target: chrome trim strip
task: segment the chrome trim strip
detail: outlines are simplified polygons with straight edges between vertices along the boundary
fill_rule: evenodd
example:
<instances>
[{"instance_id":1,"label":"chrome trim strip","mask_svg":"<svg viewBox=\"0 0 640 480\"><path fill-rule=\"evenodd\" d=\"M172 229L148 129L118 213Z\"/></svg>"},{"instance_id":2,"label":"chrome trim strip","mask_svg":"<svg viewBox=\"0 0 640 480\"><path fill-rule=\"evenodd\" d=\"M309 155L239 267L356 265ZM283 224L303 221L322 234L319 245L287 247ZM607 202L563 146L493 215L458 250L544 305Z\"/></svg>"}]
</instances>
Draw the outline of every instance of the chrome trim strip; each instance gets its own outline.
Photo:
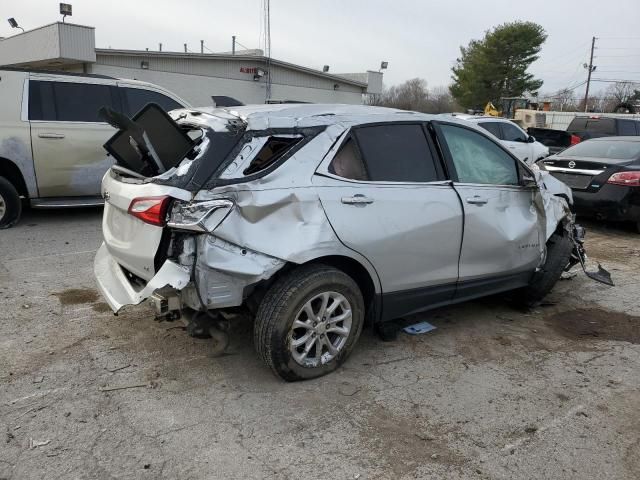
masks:
<instances>
[{"instance_id":1,"label":"chrome trim strip","mask_svg":"<svg viewBox=\"0 0 640 480\"><path fill-rule=\"evenodd\" d=\"M547 171L553 172L557 171L563 173L573 173L596 176L602 173L606 170L597 170L585 169L558 167L551 166L545 164L544 167Z\"/></svg>"}]
</instances>

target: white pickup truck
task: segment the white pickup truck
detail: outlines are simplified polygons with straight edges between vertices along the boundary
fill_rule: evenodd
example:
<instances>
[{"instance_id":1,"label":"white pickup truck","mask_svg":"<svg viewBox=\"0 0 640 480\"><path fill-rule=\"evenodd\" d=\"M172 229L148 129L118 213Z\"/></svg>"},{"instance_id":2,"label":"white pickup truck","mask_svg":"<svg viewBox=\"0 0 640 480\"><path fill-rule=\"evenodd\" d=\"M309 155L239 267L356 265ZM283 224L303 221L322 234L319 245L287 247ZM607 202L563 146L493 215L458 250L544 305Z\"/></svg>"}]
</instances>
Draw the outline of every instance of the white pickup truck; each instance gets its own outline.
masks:
<instances>
[{"instance_id":1,"label":"white pickup truck","mask_svg":"<svg viewBox=\"0 0 640 480\"><path fill-rule=\"evenodd\" d=\"M0 228L10 227L19 220L24 202L35 208L92 206L103 204L100 194L100 181L114 161L106 156L102 145L115 133L115 129L98 117L99 107L106 106L131 116L149 103L156 103L166 111L189 106L187 102L159 86L134 80L118 79L106 76L60 72L41 72L11 69L0 69L0 181Z\"/></svg>"}]
</instances>

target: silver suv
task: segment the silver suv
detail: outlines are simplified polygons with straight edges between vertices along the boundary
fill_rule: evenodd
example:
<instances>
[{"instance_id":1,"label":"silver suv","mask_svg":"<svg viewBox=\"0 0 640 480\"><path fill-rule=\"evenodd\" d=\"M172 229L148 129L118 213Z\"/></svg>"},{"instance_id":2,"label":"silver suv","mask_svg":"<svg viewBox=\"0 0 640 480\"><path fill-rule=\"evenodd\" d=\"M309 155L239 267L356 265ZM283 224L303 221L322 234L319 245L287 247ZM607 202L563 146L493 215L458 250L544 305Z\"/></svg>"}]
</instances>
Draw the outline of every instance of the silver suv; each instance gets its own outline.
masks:
<instances>
[{"instance_id":1,"label":"silver suv","mask_svg":"<svg viewBox=\"0 0 640 480\"><path fill-rule=\"evenodd\" d=\"M523 304L532 305L549 292L566 267L585 259L570 209L571 190L547 174L524 164L483 130L465 121L376 107L335 105L271 105L222 109L176 110L165 118L151 107L133 121L111 118L120 130L107 147L118 163L106 174L101 188L106 202L103 221L104 241L95 258L95 274L102 294L114 311L151 297L159 315L189 317L191 333L221 335L233 312L243 309L255 317L254 338L258 354L276 374L288 381L317 377L336 369L353 350L365 322L370 321L383 333L388 322L413 313L509 290Z\"/></svg>"}]
</instances>

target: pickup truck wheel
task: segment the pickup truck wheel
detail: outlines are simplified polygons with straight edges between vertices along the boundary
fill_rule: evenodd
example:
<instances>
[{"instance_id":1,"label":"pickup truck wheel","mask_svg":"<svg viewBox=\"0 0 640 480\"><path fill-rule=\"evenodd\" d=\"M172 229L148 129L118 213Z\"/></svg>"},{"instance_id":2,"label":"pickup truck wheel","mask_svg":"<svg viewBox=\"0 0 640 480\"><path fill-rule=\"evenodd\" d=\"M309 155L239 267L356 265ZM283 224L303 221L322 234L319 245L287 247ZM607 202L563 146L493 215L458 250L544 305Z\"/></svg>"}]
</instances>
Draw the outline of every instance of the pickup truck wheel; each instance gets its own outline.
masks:
<instances>
[{"instance_id":1,"label":"pickup truck wheel","mask_svg":"<svg viewBox=\"0 0 640 480\"><path fill-rule=\"evenodd\" d=\"M0 229L8 228L14 225L20 219L22 208L22 203L19 195L13 184L3 177L0 177Z\"/></svg>"},{"instance_id":2,"label":"pickup truck wheel","mask_svg":"<svg viewBox=\"0 0 640 480\"><path fill-rule=\"evenodd\" d=\"M344 362L353 349L361 332L364 321L364 303L361 291L353 279L340 270L326 265L308 265L292 271L276 281L266 293L258 309L254 326L254 343L258 354L276 375L287 381L294 381L315 378L331 372Z\"/></svg>"},{"instance_id":3,"label":"pickup truck wheel","mask_svg":"<svg viewBox=\"0 0 640 480\"><path fill-rule=\"evenodd\" d=\"M573 247L571 241L565 231L561 233L554 233L547 242L547 254L545 262L540 271L536 272L533 278L528 286L516 291L516 302L526 307L533 307L540 303L545 296L549 293L560 278L562 273L569 263L570 258Z\"/></svg>"}]
</instances>

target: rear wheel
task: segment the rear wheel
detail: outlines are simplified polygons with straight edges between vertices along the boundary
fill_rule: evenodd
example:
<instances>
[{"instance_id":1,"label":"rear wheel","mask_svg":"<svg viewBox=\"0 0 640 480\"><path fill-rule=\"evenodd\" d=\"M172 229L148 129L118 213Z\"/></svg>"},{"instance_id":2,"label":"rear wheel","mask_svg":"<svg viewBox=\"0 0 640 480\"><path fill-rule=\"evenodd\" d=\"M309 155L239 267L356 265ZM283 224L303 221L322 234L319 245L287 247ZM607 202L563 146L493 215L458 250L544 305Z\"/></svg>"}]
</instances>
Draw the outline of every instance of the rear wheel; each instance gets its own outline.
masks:
<instances>
[{"instance_id":1,"label":"rear wheel","mask_svg":"<svg viewBox=\"0 0 640 480\"><path fill-rule=\"evenodd\" d=\"M331 372L343 363L351 352L361 332L364 318L364 304L361 291L353 279L340 270L324 265L310 265L298 268L276 281L266 293L258 309L254 326L254 340L256 351L275 374L288 381L294 381L318 377Z\"/></svg>"},{"instance_id":2,"label":"rear wheel","mask_svg":"<svg viewBox=\"0 0 640 480\"><path fill-rule=\"evenodd\" d=\"M3 177L0 177L0 229L4 228L8 228L14 225L20 219L22 208L22 203L19 195L13 184Z\"/></svg>"},{"instance_id":3,"label":"rear wheel","mask_svg":"<svg viewBox=\"0 0 640 480\"><path fill-rule=\"evenodd\" d=\"M532 307L540 303L545 296L549 293L560 278L562 273L569 263L570 258L573 247L570 239L567 233L563 231L560 233L554 233L549 239L546 246L547 250L546 260L540 271L536 272L532 280L528 286L517 291L516 299L518 303L527 307Z\"/></svg>"}]
</instances>

